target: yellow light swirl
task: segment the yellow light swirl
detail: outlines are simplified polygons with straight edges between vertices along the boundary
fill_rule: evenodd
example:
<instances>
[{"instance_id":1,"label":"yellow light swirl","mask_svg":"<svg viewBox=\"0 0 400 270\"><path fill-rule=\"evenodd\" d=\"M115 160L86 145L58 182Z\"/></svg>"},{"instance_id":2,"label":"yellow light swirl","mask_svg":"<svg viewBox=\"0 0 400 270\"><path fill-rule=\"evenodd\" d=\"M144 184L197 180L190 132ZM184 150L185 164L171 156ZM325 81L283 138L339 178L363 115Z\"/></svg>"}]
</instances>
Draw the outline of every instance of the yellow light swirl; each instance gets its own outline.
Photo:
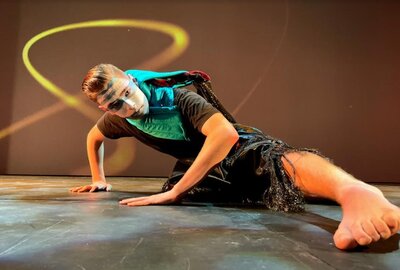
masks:
<instances>
[{"instance_id":1,"label":"yellow light swirl","mask_svg":"<svg viewBox=\"0 0 400 270\"><path fill-rule=\"evenodd\" d=\"M106 27L132 27L156 31L167 34L173 38L173 43L162 52L146 62L146 66L161 66L178 57L186 48L189 42L189 38L186 32L180 27L169 23L146 20L138 20L123 19L119 20L103 20L82 22L61 26L47 30L31 38L24 46L22 54L24 64L32 76L47 90L62 100L68 105L72 107L76 107L82 103L79 99L66 93L60 88L42 75L34 68L29 59L29 50L37 41L53 34L65 31L83 28Z\"/></svg>"},{"instance_id":2,"label":"yellow light swirl","mask_svg":"<svg viewBox=\"0 0 400 270\"><path fill-rule=\"evenodd\" d=\"M147 20L115 19L117 20L107 20L89 21L61 26L47 30L31 38L25 45L22 53L23 61L27 69L34 78L47 90L61 100L64 104L58 103L50 107L39 112L35 115L30 116L15 123L9 127L0 131L0 139L29 125L65 108L63 104L73 107L90 118L96 119L93 113L93 109L85 104L77 97L70 95L39 73L30 62L29 55L30 48L38 41L46 37L60 32L82 28L105 27L131 27L138 28L160 32L169 35L173 40L172 44L160 53L138 66L143 69L156 69L171 62L182 54L186 49L189 43L189 37L185 31L180 27L169 23ZM110 166L109 174L116 173L126 168L133 159L132 151L125 151L129 149L133 150L129 142L117 142L117 149L105 162L114 166ZM124 156L122 163L119 156ZM81 172L81 169L76 170Z\"/></svg>"}]
</instances>

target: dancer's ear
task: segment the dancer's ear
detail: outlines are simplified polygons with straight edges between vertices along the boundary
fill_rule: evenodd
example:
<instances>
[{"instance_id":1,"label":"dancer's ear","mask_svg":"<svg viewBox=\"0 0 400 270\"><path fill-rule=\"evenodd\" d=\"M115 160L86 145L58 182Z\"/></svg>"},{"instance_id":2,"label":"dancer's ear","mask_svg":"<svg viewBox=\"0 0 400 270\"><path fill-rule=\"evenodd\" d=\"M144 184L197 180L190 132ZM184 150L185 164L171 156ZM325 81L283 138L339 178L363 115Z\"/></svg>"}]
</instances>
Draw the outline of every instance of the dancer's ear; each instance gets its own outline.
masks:
<instances>
[{"instance_id":1,"label":"dancer's ear","mask_svg":"<svg viewBox=\"0 0 400 270\"><path fill-rule=\"evenodd\" d=\"M103 111L106 112L107 112L107 108L103 107L105 106L99 105L98 108Z\"/></svg>"}]
</instances>

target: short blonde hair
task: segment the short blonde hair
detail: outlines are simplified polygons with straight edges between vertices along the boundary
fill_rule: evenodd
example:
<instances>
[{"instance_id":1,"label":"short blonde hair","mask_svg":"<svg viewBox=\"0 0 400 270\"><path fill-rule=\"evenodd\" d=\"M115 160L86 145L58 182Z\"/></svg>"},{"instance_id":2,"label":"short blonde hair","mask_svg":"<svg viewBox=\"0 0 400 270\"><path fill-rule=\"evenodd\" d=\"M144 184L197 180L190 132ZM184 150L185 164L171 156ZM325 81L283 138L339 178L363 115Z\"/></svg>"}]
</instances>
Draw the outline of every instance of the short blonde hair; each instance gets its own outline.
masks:
<instances>
[{"instance_id":1,"label":"short blonde hair","mask_svg":"<svg viewBox=\"0 0 400 270\"><path fill-rule=\"evenodd\" d=\"M82 90L86 95L89 99L97 103L97 97L100 92L107 90L109 85L111 81L114 77L122 77L124 74L124 72L115 66L111 64L98 64L89 70L82 83Z\"/></svg>"}]
</instances>

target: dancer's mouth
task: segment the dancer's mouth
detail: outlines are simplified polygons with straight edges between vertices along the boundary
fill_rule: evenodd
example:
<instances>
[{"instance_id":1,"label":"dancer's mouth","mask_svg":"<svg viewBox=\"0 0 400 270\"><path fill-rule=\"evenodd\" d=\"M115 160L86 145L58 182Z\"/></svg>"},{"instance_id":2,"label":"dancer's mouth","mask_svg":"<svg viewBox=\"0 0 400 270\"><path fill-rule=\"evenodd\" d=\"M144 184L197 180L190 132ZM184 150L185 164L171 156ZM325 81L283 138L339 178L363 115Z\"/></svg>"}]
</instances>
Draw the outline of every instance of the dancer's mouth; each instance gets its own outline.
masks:
<instances>
[{"instance_id":1,"label":"dancer's mouth","mask_svg":"<svg viewBox=\"0 0 400 270\"><path fill-rule=\"evenodd\" d=\"M130 117L131 118L140 118L138 117L142 116L143 112L143 105L136 110L135 111Z\"/></svg>"}]
</instances>

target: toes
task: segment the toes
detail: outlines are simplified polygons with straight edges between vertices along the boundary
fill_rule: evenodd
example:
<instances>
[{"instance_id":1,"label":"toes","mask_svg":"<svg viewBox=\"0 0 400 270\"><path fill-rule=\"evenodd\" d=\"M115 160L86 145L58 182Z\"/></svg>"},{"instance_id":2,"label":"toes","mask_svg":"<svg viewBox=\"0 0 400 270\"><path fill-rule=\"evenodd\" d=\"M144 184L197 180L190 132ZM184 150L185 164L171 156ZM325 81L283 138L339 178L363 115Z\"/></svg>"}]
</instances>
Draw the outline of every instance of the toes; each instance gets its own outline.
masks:
<instances>
[{"instance_id":1,"label":"toes","mask_svg":"<svg viewBox=\"0 0 400 270\"><path fill-rule=\"evenodd\" d=\"M388 226L386 222L385 224L385 221L381 219L372 219L372 222L376 230L380 235L382 239L388 239L391 235L391 231Z\"/></svg>"},{"instance_id":2,"label":"toes","mask_svg":"<svg viewBox=\"0 0 400 270\"><path fill-rule=\"evenodd\" d=\"M366 245L370 244L372 241L372 237L369 236L364 230L361 224L362 223L356 223L351 226L351 232L354 238L357 242L358 244L363 246Z\"/></svg>"},{"instance_id":3,"label":"toes","mask_svg":"<svg viewBox=\"0 0 400 270\"><path fill-rule=\"evenodd\" d=\"M370 221L366 221L361 224L362 226L363 231L375 242L379 240L380 240L381 236L380 235L377 231L374 225Z\"/></svg>"},{"instance_id":4,"label":"toes","mask_svg":"<svg viewBox=\"0 0 400 270\"><path fill-rule=\"evenodd\" d=\"M335 234L334 235L334 242L336 247L340 249L350 249L354 248L358 245L356 241L352 235L349 229L346 228L348 227L340 227L339 225L339 227Z\"/></svg>"},{"instance_id":5,"label":"toes","mask_svg":"<svg viewBox=\"0 0 400 270\"><path fill-rule=\"evenodd\" d=\"M399 232L400 226L400 215L396 215L395 213L389 213L383 216L383 220L387 225L390 231L390 235L396 234L398 230Z\"/></svg>"}]
</instances>

